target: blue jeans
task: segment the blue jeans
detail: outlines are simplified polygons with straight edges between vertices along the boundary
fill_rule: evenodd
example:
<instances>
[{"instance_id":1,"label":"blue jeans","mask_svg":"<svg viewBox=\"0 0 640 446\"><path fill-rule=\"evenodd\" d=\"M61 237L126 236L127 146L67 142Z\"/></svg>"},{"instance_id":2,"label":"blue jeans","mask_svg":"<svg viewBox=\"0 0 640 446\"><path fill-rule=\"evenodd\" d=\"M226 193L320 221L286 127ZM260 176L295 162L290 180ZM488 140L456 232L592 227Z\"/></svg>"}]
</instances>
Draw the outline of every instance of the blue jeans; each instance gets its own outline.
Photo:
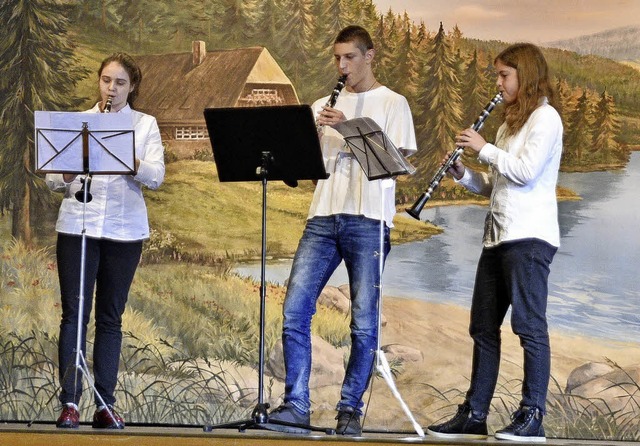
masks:
<instances>
[{"instance_id":1,"label":"blue jeans","mask_svg":"<svg viewBox=\"0 0 640 446\"><path fill-rule=\"evenodd\" d=\"M471 382L466 397L471 408L478 413L487 415L498 378L501 349L501 325L510 305L512 310L511 319L512 330L519 338L524 351L524 373L521 405L539 408L544 413L550 373L550 348L546 313L550 265L558 248L538 239L523 239L483 249L477 268L471 311L470 334L474 342Z\"/></svg>"},{"instance_id":2,"label":"blue jeans","mask_svg":"<svg viewBox=\"0 0 640 446\"><path fill-rule=\"evenodd\" d=\"M95 285L95 338L93 348L93 371L96 390L107 404L111 405L115 403L114 391L116 384L122 340L121 323L129 291L142 251L142 241L126 242L86 238L86 254L84 300L84 306L80 347L86 360L86 334L91 312ZM82 373L75 369L79 298L81 247L81 236L59 234L56 249L62 306L59 345L59 369L61 384L60 403L79 403L82 392ZM96 396L96 405L100 404Z\"/></svg>"},{"instance_id":3,"label":"blue jeans","mask_svg":"<svg viewBox=\"0 0 640 446\"><path fill-rule=\"evenodd\" d=\"M316 217L308 220L294 258L283 308L283 344L286 375L284 401L303 413L308 413L310 409L309 382L312 360L311 331L311 321L316 309L316 302L322 289L343 259L348 272L351 298L351 350L337 408L350 407L359 412L363 406L362 399L368 385L377 346L379 283L380 222L363 216L340 214L326 217ZM389 228L385 225L383 229L384 251L384 261L390 249Z\"/></svg>"}]
</instances>

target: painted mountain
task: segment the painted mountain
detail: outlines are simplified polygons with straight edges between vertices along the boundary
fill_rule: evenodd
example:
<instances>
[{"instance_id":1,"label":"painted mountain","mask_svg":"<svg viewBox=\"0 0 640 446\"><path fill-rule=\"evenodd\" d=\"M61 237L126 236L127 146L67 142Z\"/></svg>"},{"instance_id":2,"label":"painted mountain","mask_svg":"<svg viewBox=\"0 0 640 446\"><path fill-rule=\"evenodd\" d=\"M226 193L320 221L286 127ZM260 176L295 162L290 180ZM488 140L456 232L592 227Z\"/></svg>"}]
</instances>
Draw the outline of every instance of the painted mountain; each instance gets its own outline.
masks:
<instances>
[{"instance_id":1,"label":"painted mountain","mask_svg":"<svg viewBox=\"0 0 640 446\"><path fill-rule=\"evenodd\" d=\"M640 63L640 27L636 26L629 26L609 30L597 33L564 40L559 40L547 43L546 46L558 48L572 51L582 54L591 54L609 58L618 61L633 62Z\"/></svg>"}]
</instances>

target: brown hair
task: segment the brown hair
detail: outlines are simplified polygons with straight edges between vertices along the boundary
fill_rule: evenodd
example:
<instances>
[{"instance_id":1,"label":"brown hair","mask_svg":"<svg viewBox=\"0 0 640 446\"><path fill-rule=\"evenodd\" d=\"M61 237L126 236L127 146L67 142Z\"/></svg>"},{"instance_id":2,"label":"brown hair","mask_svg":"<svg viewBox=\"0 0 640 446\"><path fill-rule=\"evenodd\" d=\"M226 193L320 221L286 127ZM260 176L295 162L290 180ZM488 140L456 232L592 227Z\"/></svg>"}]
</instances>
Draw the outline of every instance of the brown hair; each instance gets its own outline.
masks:
<instances>
[{"instance_id":1,"label":"brown hair","mask_svg":"<svg viewBox=\"0 0 640 446\"><path fill-rule=\"evenodd\" d=\"M369 50L375 48L371 37L367 30L360 26L355 25L351 25L342 29L334 40L334 44L354 42L364 55Z\"/></svg>"},{"instance_id":2,"label":"brown hair","mask_svg":"<svg viewBox=\"0 0 640 446\"><path fill-rule=\"evenodd\" d=\"M98 71L99 78L101 76L104 68L111 62L118 62L126 71L129 76L131 85L133 89L129 94L127 98L129 105L133 108L134 101L137 97L142 79L142 73L139 66L131 56L125 53L120 52L112 54L103 60Z\"/></svg>"},{"instance_id":3,"label":"brown hair","mask_svg":"<svg viewBox=\"0 0 640 446\"><path fill-rule=\"evenodd\" d=\"M540 49L535 45L528 43L516 43L503 50L494 60L494 64L499 61L504 64L517 70L519 87L516 101L505 106L504 117L507 127L507 134L513 134L521 129L531 114L540 104L540 98L547 97L549 104L558 109L555 92L551 82L547 63Z\"/></svg>"}]
</instances>

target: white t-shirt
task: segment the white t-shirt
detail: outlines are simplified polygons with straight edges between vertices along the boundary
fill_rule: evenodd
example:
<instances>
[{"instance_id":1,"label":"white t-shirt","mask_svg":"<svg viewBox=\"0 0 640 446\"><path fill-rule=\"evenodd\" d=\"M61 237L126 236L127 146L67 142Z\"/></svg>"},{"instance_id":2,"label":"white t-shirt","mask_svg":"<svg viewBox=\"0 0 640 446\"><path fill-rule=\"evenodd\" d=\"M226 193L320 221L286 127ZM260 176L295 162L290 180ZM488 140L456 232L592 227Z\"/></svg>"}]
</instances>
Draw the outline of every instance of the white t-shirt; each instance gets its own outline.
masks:
<instances>
[{"instance_id":1,"label":"white t-shirt","mask_svg":"<svg viewBox=\"0 0 640 446\"><path fill-rule=\"evenodd\" d=\"M327 125L321 140L321 145L327 173L331 176L327 179L318 181L307 218L340 214L363 215L369 218L380 220L383 216L388 227L393 227L393 218L395 214L395 180L368 180L364 172L339 133ZM406 154L413 154L417 149L414 126L410 109L406 98L383 86L372 90L361 93L354 93L344 90L338 97L335 108L343 112L347 119L369 117L375 121L395 146ZM327 102L328 96L315 102L312 107L316 115ZM384 194L384 214L381 213L381 194Z\"/></svg>"}]
</instances>

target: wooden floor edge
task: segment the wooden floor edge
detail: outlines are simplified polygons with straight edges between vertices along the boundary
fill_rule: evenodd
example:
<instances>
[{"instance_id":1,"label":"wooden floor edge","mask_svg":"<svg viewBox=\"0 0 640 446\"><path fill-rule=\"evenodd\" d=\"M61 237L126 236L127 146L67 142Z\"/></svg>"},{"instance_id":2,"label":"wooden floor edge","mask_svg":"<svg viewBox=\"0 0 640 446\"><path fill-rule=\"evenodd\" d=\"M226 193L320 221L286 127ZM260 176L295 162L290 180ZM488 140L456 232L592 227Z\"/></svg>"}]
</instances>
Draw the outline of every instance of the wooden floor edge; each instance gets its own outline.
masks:
<instances>
[{"instance_id":1,"label":"wooden floor edge","mask_svg":"<svg viewBox=\"0 0 640 446\"><path fill-rule=\"evenodd\" d=\"M319 443L323 446L344 446L350 443L360 443L369 446L381 446L418 444L431 446L494 445L504 446L526 444L521 442L500 441L490 437L485 440L451 440L400 433L364 433L362 437L346 437L316 433L309 435L290 435L259 429L249 429L243 432L233 429L215 430L209 433L198 427L179 428L167 427L128 427L123 430L97 430L85 425L76 430L56 429L55 425L35 426L0 424L0 446L105 446L109 445L126 446L267 446L307 445L312 442ZM548 439L545 446L638 446L638 442L610 441L571 439Z\"/></svg>"}]
</instances>

